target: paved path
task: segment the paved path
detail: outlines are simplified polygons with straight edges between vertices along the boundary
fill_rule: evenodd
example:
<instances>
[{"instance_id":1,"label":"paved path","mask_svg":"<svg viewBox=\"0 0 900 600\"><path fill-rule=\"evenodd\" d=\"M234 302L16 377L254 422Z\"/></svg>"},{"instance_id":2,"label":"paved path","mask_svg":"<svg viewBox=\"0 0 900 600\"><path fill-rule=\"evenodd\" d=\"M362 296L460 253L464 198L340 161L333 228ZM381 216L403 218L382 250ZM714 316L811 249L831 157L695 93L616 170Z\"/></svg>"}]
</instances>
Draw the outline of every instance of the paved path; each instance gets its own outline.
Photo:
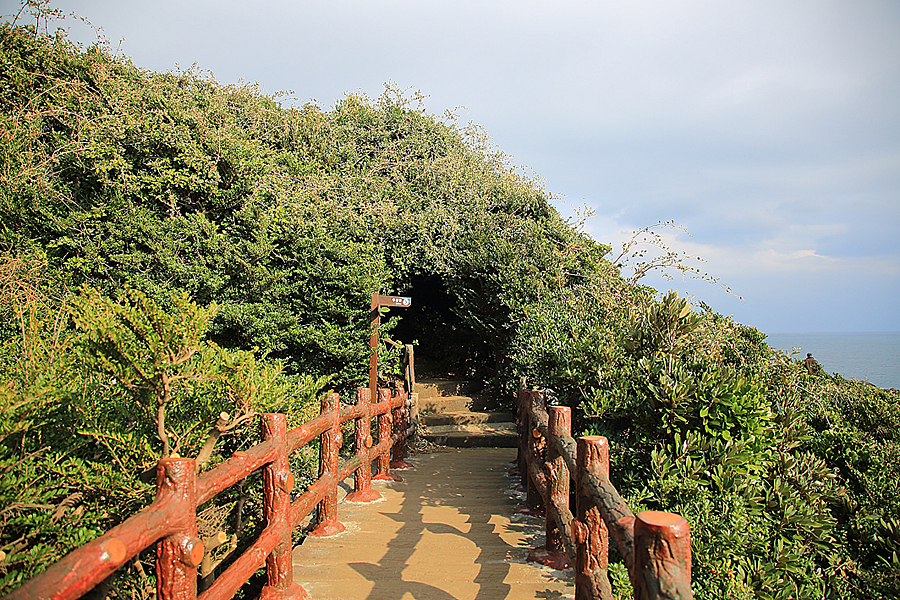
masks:
<instances>
[{"instance_id":1,"label":"paved path","mask_svg":"<svg viewBox=\"0 0 900 600\"><path fill-rule=\"evenodd\" d=\"M571 572L561 572L524 562L529 549L543 544L543 522L514 512L520 501L515 488L519 479L507 476L508 464L515 459L516 449L496 448L468 448L411 457L416 466L400 473L404 482L373 482L373 488L382 493L383 499L369 504L338 503L338 518L347 528L347 532L326 538L309 538L293 551L294 579L306 589L312 600L502 600L575 598Z\"/></svg>"}]
</instances>

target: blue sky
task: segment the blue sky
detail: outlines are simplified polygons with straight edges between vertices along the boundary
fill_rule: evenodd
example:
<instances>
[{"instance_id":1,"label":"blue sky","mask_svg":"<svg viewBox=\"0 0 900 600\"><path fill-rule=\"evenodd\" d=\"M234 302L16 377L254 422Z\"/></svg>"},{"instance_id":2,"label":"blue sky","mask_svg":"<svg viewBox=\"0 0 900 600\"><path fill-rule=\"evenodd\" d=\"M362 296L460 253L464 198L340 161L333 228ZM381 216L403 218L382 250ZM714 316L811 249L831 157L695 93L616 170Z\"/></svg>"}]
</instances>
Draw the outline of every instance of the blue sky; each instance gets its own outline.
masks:
<instances>
[{"instance_id":1,"label":"blue sky","mask_svg":"<svg viewBox=\"0 0 900 600\"><path fill-rule=\"evenodd\" d=\"M435 115L454 109L462 120L484 125L500 149L539 175L564 215L585 204L596 213L584 226L599 241L618 247L638 228L671 219L691 232L665 231L665 239L674 248L706 259L701 268L728 284L742 301L707 283L654 277L643 280L663 290L675 288L766 332L900 331L900 2L805 0L738 2L661 0L610 2L348 0L235 2L230 0L129 2L109 0L56 1L53 5L89 18L119 50L143 68L164 71L196 65L223 83L256 82L268 93L289 90L297 103L313 99L326 108L349 91L378 97L387 81L428 95L424 106ZM89 29L67 20L71 37L88 42L95 39ZM14 14L20 3L0 0L0 14Z\"/></svg>"}]
</instances>

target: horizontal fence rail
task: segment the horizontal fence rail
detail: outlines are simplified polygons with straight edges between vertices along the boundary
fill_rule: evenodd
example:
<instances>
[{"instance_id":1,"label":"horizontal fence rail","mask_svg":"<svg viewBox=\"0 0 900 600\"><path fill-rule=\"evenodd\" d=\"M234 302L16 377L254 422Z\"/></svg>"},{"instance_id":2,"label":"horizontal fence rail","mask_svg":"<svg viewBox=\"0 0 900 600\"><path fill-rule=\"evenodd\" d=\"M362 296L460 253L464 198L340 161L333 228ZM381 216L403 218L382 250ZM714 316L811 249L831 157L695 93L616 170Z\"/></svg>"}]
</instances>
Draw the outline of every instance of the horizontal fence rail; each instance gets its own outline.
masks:
<instances>
[{"instance_id":1,"label":"horizontal fence rail","mask_svg":"<svg viewBox=\"0 0 900 600\"><path fill-rule=\"evenodd\" d=\"M358 389L356 405L342 405L337 394L328 394L323 400L319 416L289 431L283 414L261 414L264 441L245 451L235 452L228 460L198 476L195 459L163 458L157 466L157 491L153 503L95 540L81 546L6 596L3 600L49 599L73 600L87 593L143 550L157 543L157 590L159 600L215 600L231 598L260 567L266 566L267 583L259 597L263 599L296 599L309 597L300 584L293 581L291 534L312 511L317 509L317 525L309 535L330 535L344 530L337 518L338 484L353 473L355 490L346 497L348 501L367 502L381 497L371 486L373 461L377 462L375 479L400 480L390 469L406 468L406 437L415 433L416 423L409 420L415 395L410 400L404 390L379 390L377 402L372 402L368 388ZM266 526L254 542L198 595L198 569L206 551L197 530L197 507L241 481L258 469L263 469L263 510ZM321 438L319 477L304 493L291 502L290 496L296 482L288 463L290 454L317 438ZM341 424L354 420L354 456L344 461L338 456L342 443ZM373 440L369 421L377 416L377 443Z\"/></svg>"},{"instance_id":2,"label":"horizontal fence rail","mask_svg":"<svg viewBox=\"0 0 900 600\"><path fill-rule=\"evenodd\" d=\"M571 411L569 407L547 406L545 392L524 389L524 380L518 398L518 469L526 490L526 501L529 507L543 506L546 520L546 546L531 553L530 559L557 567L574 566L576 600L611 600L613 596L608 576L608 551L610 533L624 559L636 600L691 600L693 596L690 587L691 563L689 527L685 519L675 514L656 511L644 511L635 516L609 480L609 447L606 438L599 436L583 436L576 440L571 437ZM574 485L575 515L570 507L570 485Z\"/></svg>"}]
</instances>

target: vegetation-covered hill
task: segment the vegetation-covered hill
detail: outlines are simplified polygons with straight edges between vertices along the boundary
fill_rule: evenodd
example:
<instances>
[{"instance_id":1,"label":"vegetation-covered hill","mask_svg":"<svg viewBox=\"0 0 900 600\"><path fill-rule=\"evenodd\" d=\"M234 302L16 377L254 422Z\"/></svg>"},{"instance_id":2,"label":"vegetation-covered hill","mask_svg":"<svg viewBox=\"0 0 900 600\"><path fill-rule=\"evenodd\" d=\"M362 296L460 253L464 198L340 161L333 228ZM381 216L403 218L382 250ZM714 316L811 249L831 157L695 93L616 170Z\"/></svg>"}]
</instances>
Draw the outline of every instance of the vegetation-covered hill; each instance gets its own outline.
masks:
<instances>
[{"instance_id":1,"label":"vegetation-covered hill","mask_svg":"<svg viewBox=\"0 0 900 600\"><path fill-rule=\"evenodd\" d=\"M480 129L428 114L393 89L377 100L350 95L333 107L285 107L250 86L224 86L197 72L163 74L144 71L98 47L83 49L25 27L0 27L0 356L0 592L146 504L152 491L144 475L161 455L177 452L210 461L254 441L253 414L278 408L301 418L326 386L346 392L365 380L371 291L413 296L414 308L390 319L384 330L418 348L430 360L509 392L521 374L576 410L576 428L608 435L613 443L614 480L634 507L678 511L691 522L697 598L891 598L900 593L898 459L899 401L896 394L822 375L804 375L797 363L768 349L761 334L701 307L627 283L605 257L608 250L559 217L543 188L498 153ZM139 562L112 592L141 594ZM223 498L225 509L248 504L237 496Z\"/></svg>"}]
</instances>

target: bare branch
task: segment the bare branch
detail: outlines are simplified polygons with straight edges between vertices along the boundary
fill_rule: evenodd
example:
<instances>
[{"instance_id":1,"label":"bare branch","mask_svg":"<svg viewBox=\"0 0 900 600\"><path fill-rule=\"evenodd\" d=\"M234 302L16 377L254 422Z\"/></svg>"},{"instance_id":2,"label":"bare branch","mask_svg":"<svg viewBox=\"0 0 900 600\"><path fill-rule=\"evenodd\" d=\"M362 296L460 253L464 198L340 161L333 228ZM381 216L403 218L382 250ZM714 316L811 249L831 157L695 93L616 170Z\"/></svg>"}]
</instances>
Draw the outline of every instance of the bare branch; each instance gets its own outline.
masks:
<instances>
[{"instance_id":1,"label":"bare branch","mask_svg":"<svg viewBox=\"0 0 900 600\"><path fill-rule=\"evenodd\" d=\"M667 228L681 231L691 237L686 228L671 221L660 221L653 225L634 231L629 239L623 244L621 252L612 262L619 269L631 269L632 273L626 280L634 285L652 271L657 271L668 280L674 279L669 271L674 270L680 272L683 280L688 277L720 286L725 292L738 298L743 299L734 293L728 285L691 264L695 261L701 263L706 262L702 257L671 249L658 231Z\"/></svg>"}]
</instances>

